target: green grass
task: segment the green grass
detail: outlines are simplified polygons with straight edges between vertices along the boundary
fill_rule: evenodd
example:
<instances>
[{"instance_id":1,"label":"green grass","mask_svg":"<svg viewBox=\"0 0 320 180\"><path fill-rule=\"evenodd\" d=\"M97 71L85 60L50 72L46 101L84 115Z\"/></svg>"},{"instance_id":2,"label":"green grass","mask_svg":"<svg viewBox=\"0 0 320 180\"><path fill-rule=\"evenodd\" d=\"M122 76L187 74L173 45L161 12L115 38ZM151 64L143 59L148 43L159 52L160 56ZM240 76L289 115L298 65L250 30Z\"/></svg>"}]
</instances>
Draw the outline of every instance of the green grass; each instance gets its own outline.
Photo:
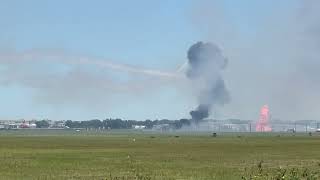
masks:
<instances>
[{"instance_id":1,"label":"green grass","mask_svg":"<svg viewBox=\"0 0 320 180\"><path fill-rule=\"evenodd\" d=\"M241 179L243 175L246 179L254 178L258 179L261 175L280 173L279 168L290 170L295 169L300 172L305 171L318 173L320 169L320 135L311 136L300 134L294 136L282 134L280 137L276 134L218 134L218 137L210 137L209 133L190 134L178 133L179 137L175 137L175 133L167 134L116 131L118 132L90 132L56 131L27 130L23 131L0 131L0 179ZM263 161L261 169L257 166Z\"/></svg>"}]
</instances>

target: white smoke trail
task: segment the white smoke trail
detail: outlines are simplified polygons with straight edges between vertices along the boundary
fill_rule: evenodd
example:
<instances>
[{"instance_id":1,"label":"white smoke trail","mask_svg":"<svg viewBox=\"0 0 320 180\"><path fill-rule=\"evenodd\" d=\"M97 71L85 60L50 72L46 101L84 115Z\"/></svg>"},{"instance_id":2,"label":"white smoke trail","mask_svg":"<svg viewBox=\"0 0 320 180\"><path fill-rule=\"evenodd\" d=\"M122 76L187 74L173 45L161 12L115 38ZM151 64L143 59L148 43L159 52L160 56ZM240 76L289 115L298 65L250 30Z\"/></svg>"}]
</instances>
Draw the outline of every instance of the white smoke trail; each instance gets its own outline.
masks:
<instances>
[{"instance_id":1,"label":"white smoke trail","mask_svg":"<svg viewBox=\"0 0 320 180\"><path fill-rule=\"evenodd\" d=\"M41 60L51 60L55 62L67 64L73 64L77 65L82 64L95 65L99 67L103 68L135 74L139 74L149 76L168 79L179 79L184 77L179 68L176 72L168 72L151 69L146 69L133 66L124 64L116 63L110 61L106 59L101 58L97 58L85 56L77 56L71 55L61 51L47 51L35 50L26 51L21 53L13 52L0 52L0 64L12 64L29 61L34 62Z\"/></svg>"},{"instance_id":2,"label":"white smoke trail","mask_svg":"<svg viewBox=\"0 0 320 180\"><path fill-rule=\"evenodd\" d=\"M117 103L120 101L118 97L142 98L156 92L165 89L179 88L184 85L186 79L184 74L174 70L170 72L149 69L113 62L107 59L80 55L75 55L59 50L42 50L36 49L21 52L13 51L0 51L0 88L22 87L30 90L30 96L34 105L47 105L54 106L58 109L63 105L71 104L80 107L91 108L95 110L103 111L107 106L111 106L109 102ZM94 108L90 104L95 104Z\"/></svg>"},{"instance_id":3,"label":"white smoke trail","mask_svg":"<svg viewBox=\"0 0 320 180\"><path fill-rule=\"evenodd\" d=\"M186 61L180 66L179 67L176 71L178 73L185 73L188 67L188 62Z\"/></svg>"}]
</instances>

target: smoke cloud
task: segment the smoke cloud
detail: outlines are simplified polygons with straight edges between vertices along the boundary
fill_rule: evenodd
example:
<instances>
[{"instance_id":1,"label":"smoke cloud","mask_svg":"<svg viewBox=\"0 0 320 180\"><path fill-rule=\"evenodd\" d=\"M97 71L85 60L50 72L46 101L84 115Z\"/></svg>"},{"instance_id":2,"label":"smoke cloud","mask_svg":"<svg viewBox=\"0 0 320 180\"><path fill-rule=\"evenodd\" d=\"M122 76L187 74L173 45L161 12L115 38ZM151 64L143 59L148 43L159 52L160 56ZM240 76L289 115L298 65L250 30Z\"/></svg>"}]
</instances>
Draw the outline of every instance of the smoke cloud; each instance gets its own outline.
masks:
<instances>
[{"instance_id":1,"label":"smoke cloud","mask_svg":"<svg viewBox=\"0 0 320 180\"><path fill-rule=\"evenodd\" d=\"M228 61L222 54L220 49L214 44L210 43L197 42L189 48L187 56L188 56L189 69L187 70L186 75L192 82L192 86L196 89L199 106L194 110L189 113L196 122L208 117L210 113L211 108L215 105L223 105L229 102L230 98L229 93L225 86L225 83L222 77L222 72L227 66Z\"/></svg>"},{"instance_id":2,"label":"smoke cloud","mask_svg":"<svg viewBox=\"0 0 320 180\"><path fill-rule=\"evenodd\" d=\"M319 71L320 65L320 43L320 2L316 0L300 0L296 1L250 1L240 7L237 12L230 13L225 5L223 1L198 1L194 7L199 7L192 10L192 22L195 28L201 32L208 40L223 46L223 51L226 56L233 60L225 70L224 75L229 90L232 91L232 102L219 109L220 118L237 118L255 120L259 118L259 108L264 104L268 104L273 118L278 118L284 120L315 119L319 119L320 113L318 109L320 100L319 87L320 77ZM263 11L255 11L260 8ZM202 12L211 12L205 14Z\"/></svg>"}]
</instances>

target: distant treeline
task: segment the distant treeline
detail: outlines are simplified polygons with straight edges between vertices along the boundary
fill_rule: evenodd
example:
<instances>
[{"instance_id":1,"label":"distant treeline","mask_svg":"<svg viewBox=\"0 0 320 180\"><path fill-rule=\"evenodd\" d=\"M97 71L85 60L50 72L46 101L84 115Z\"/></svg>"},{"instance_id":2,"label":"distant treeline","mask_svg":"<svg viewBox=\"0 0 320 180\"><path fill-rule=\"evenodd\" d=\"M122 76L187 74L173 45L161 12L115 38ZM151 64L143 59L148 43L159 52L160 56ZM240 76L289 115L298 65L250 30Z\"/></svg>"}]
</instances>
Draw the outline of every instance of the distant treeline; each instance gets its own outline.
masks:
<instances>
[{"instance_id":1,"label":"distant treeline","mask_svg":"<svg viewBox=\"0 0 320 180\"><path fill-rule=\"evenodd\" d=\"M103 120L96 119L84 121L74 121L70 120L64 121L57 121L60 122L65 122L63 123L66 127L73 128L81 128L104 129L130 129L135 127L136 126L143 126L147 129L151 129L157 127L161 128L161 126L164 126L165 128L178 129L182 128L183 126L187 126L191 124L193 120L189 119L171 120L166 119L158 120L150 120L148 119L144 121L130 120L124 120L119 118L113 119L112 118ZM216 120L210 119L212 120L203 120L205 121L216 122L220 122L236 124L247 124L251 122L251 121L246 120L234 119L230 119L222 121ZM45 128L52 127L49 122L51 120L42 120L40 121L36 121L37 128Z\"/></svg>"},{"instance_id":2,"label":"distant treeline","mask_svg":"<svg viewBox=\"0 0 320 180\"><path fill-rule=\"evenodd\" d=\"M130 129L134 127L135 126L145 126L146 129L150 129L157 125L164 125L164 124L168 125L172 128L179 129L183 126L186 125L190 125L191 121L189 119L171 120L165 120L167 119L161 120L153 120L155 121L149 120L142 121L132 120L112 119L101 120L95 119L94 120L84 121L75 121L67 120L64 125L70 128L81 128L110 129Z\"/></svg>"},{"instance_id":3,"label":"distant treeline","mask_svg":"<svg viewBox=\"0 0 320 180\"><path fill-rule=\"evenodd\" d=\"M162 128L179 129L185 126L191 125L193 121L190 119L170 120L166 119L158 120L150 120L148 119L143 121L131 120L123 120L119 118L113 119L112 118L103 120L96 119L84 121L74 121L70 120L62 121L40 120L35 122L37 128L46 128L50 127L50 128L54 127L59 128L67 127L72 128L79 128L102 129L130 129L136 127L134 126L139 126L147 129L158 128ZM233 119L219 120L210 119L206 120L202 120L208 122L220 124L244 124L248 125L251 124L255 124L255 121L249 120ZM292 124L301 125L316 124L317 128L320 128L320 121L312 120L287 121L282 121L277 119L278 120L271 120L271 124L288 124L288 123Z\"/></svg>"}]
</instances>

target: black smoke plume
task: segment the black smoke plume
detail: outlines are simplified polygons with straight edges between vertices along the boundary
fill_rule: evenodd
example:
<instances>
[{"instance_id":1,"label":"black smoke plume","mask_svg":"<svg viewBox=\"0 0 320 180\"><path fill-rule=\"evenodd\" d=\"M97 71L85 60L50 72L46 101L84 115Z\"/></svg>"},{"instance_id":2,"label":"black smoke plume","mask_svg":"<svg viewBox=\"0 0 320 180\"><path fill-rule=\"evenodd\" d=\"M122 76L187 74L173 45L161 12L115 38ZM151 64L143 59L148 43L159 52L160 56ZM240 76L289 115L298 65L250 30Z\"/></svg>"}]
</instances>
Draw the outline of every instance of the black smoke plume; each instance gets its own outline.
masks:
<instances>
[{"instance_id":1,"label":"black smoke plume","mask_svg":"<svg viewBox=\"0 0 320 180\"><path fill-rule=\"evenodd\" d=\"M230 98L228 91L225 86L225 83L222 77L221 73L227 66L228 62L226 58L222 55L221 51L215 44L209 43L198 42L189 48L187 56L188 56L188 60L189 68L185 75L192 81L192 87L196 89L198 101L198 107L194 110L189 113L192 117L193 121L198 122L205 118L209 117L210 111L214 105L222 105L229 102Z\"/></svg>"}]
</instances>

